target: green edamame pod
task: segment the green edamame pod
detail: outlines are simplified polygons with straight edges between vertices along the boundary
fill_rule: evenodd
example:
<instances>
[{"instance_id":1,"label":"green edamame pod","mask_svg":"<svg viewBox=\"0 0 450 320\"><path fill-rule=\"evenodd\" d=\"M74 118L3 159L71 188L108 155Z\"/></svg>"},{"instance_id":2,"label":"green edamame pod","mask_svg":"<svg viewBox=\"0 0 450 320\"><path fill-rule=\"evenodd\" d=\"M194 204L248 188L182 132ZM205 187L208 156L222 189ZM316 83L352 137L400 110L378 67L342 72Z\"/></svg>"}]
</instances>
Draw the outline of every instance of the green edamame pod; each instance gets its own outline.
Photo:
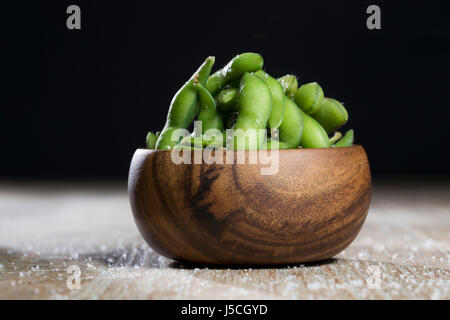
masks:
<instances>
[{"instance_id":1,"label":"green edamame pod","mask_svg":"<svg viewBox=\"0 0 450 320\"><path fill-rule=\"evenodd\" d=\"M196 84L198 95L200 110L197 119L202 122L202 133L204 134L207 130L212 129L217 129L223 132L224 126L222 118L218 113L216 109L216 105L215 101L213 97L205 87L199 83Z\"/></svg>"},{"instance_id":2,"label":"green edamame pod","mask_svg":"<svg viewBox=\"0 0 450 320\"><path fill-rule=\"evenodd\" d=\"M156 134L152 132L148 132L147 136L146 137L146 144L148 149L155 149L157 139L157 135Z\"/></svg>"},{"instance_id":3,"label":"green edamame pod","mask_svg":"<svg viewBox=\"0 0 450 320\"><path fill-rule=\"evenodd\" d=\"M180 150L193 151L198 150L200 151L204 149L201 147L193 146L182 144L181 145L180 143L176 145L171 149L176 150Z\"/></svg>"},{"instance_id":4,"label":"green edamame pod","mask_svg":"<svg viewBox=\"0 0 450 320\"><path fill-rule=\"evenodd\" d=\"M183 138L177 146L184 147L191 147L202 148L208 146L213 146L217 148L222 148L224 144L224 141L220 142L216 142L214 137L212 136L205 136L203 135L198 137L190 136Z\"/></svg>"},{"instance_id":5,"label":"green edamame pod","mask_svg":"<svg viewBox=\"0 0 450 320\"><path fill-rule=\"evenodd\" d=\"M243 53L233 58L225 67L211 75L208 79L206 84L206 88L213 96L230 81L240 78L245 72L254 72L262 69L263 65L263 60L262 56L256 53Z\"/></svg>"},{"instance_id":6,"label":"green edamame pod","mask_svg":"<svg viewBox=\"0 0 450 320\"><path fill-rule=\"evenodd\" d=\"M261 70L254 73L261 77L265 82L269 88L272 96L272 103L273 101L272 111L269 118L269 129L277 129L281 124L283 119L285 106L285 95L282 87L280 83L275 79L263 71Z\"/></svg>"},{"instance_id":7,"label":"green edamame pod","mask_svg":"<svg viewBox=\"0 0 450 320\"><path fill-rule=\"evenodd\" d=\"M311 114L317 111L324 98L324 93L322 89L318 83L312 82L313 83L308 83L301 86L297 91L294 96L294 100L299 107L307 114Z\"/></svg>"},{"instance_id":8,"label":"green edamame pod","mask_svg":"<svg viewBox=\"0 0 450 320\"><path fill-rule=\"evenodd\" d=\"M156 143L156 149L172 149L179 141L172 141L172 133L177 129L186 129L191 124L195 117L198 108L197 103L197 89L194 83L205 84L210 73L215 60L215 57L208 57L205 61L194 74L179 90L172 99L167 118L166 123Z\"/></svg>"},{"instance_id":9,"label":"green edamame pod","mask_svg":"<svg viewBox=\"0 0 450 320\"><path fill-rule=\"evenodd\" d=\"M296 76L289 74L279 78L278 79L284 91L284 92L289 98L293 98L298 88L298 81L296 77Z\"/></svg>"},{"instance_id":10,"label":"green edamame pod","mask_svg":"<svg viewBox=\"0 0 450 320\"><path fill-rule=\"evenodd\" d=\"M290 149L289 145L286 143L279 141L271 139L268 139L266 143L266 150Z\"/></svg>"},{"instance_id":11,"label":"green edamame pod","mask_svg":"<svg viewBox=\"0 0 450 320\"><path fill-rule=\"evenodd\" d=\"M337 131L336 131L333 136L333 137L330 138L330 142L332 145L337 141L342 138L342 133L341 133Z\"/></svg>"},{"instance_id":12,"label":"green edamame pod","mask_svg":"<svg viewBox=\"0 0 450 320\"><path fill-rule=\"evenodd\" d=\"M270 114L272 110L272 98L269 87L266 84L260 77L253 73L245 73L241 81L241 86L238 101L238 110L239 114L234 127L235 135L235 149L247 149L259 148L265 140L265 131ZM253 142L252 138L256 138L257 140ZM252 129L251 131L247 132L248 129Z\"/></svg>"},{"instance_id":13,"label":"green edamame pod","mask_svg":"<svg viewBox=\"0 0 450 320\"><path fill-rule=\"evenodd\" d=\"M343 105L334 99L329 98L325 98L320 105L318 110L310 115L320 123L327 133L331 133L346 123L348 119L348 114L346 110Z\"/></svg>"},{"instance_id":14,"label":"green edamame pod","mask_svg":"<svg viewBox=\"0 0 450 320\"><path fill-rule=\"evenodd\" d=\"M233 112L236 108L237 100L239 92L240 91L236 88L229 88L221 90L216 99L217 101L217 111L222 114L227 114Z\"/></svg>"},{"instance_id":15,"label":"green edamame pod","mask_svg":"<svg viewBox=\"0 0 450 320\"><path fill-rule=\"evenodd\" d=\"M300 109L298 109L302 112L304 124L302 139L300 145L304 148L329 148L331 144L328 135L322 126L314 119L310 116L305 113Z\"/></svg>"},{"instance_id":16,"label":"green edamame pod","mask_svg":"<svg viewBox=\"0 0 450 320\"><path fill-rule=\"evenodd\" d=\"M346 132L346 133L338 142L333 145L333 147L345 147L352 146L354 141L354 133L353 129L351 129Z\"/></svg>"},{"instance_id":17,"label":"green edamame pod","mask_svg":"<svg viewBox=\"0 0 450 320\"><path fill-rule=\"evenodd\" d=\"M280 141L286 144L288 149L293 149L298 148L303 136L304 132L304 122L303 115L301 111L295 103L290 99L286 97L285 100L285 108L284 117L282 122L279 128L279 133Z\"/></svg>"}]
</instances>

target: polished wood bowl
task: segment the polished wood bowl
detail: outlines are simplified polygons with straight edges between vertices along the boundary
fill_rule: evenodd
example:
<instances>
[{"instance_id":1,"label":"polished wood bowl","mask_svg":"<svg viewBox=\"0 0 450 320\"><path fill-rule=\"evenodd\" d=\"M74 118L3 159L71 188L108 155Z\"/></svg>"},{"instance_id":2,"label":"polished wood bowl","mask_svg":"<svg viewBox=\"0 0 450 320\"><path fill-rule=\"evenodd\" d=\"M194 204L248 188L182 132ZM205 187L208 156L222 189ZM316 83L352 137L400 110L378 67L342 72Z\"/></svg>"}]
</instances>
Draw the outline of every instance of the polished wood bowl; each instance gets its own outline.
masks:
<instances>
[{"instance_id":1,"label":"polished wood bowl","mask_svg":"<svg viewBox=\"0 0 450 320\"><path fill-rule=\"evenodd\" d=\"M256 265L287 264L317 261L332 257L340 252L354 240L363 224L368 211L371 197L371 178L368 160L364 149L358 145L340 148L279 150L279 172L273 175L261 175L262 164L198 164L175 164L171 159L171 151L150 150L138 149L135 153L130 167L128 189L131 206L137 226L147 243L160 254L181 262L208 264L239 264ZM259 151L245 151L246 160L253 153ZM219 151L226 155L231 151Z\"/></svg>"}]
</instances>

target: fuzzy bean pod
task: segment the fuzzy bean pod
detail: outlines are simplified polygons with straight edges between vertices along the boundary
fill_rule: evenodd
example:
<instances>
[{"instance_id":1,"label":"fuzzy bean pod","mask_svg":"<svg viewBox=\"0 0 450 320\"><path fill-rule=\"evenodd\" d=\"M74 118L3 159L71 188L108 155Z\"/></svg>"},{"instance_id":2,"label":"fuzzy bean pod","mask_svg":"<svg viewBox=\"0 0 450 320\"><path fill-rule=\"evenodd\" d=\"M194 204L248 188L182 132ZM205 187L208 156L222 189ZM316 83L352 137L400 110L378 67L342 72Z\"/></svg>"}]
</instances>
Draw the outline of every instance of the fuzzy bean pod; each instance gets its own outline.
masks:
<instances>
[{"instance_id":1,"label":"fuzzy bean pod","mask_svg":"<svg viewBox=\"0 0 450 320\"><path fill-rule=\"evenodd\" d=\"M304 125L302 139L300 145L304 148L329 148L331 144L327 133L321 125L314 119L310 116L305 113L299 108L303 115Z\"/></svg>"},{"instance_id":2,"label":"fuzzy bean pod","mask_svg":"<svg viewBox=\"0 0 450 320\"><path fill-rule=\"evenodd\" d=\"M155 149L156 143L156 142L158 138L156 134L152 132L148 132L147 136L146 137L146 145L148 149Z\"/></svg>"},{"instance_id":3,"label":"fuzzy bean pod","mask_svg":"<svg viewBox=\"0 0 450 320\"><path fill-rule=\"evenodd\" d=\"M240 94L238 100L238 110L239 114L234 127L235 133L235 139L234 143L236 149L258 149L264 141L264 131L266 128L272 108L272 98L269 87L266 84L260 77L253 73L245 73L241 81ZM252 139L258 139L255 141Z\"/></svg>"},{"instance_id":4,"label":"fuzzy bean pod","mask_svg":"<svg viewBox=\"0 0 450 320\"><path fill-rule=\"evenodd\" d=\"M216 99L217 103L217 111L222 114L228 114L236 110L237 105L237 101L239 93L239 89L235 88L228 88L220 91Z\"/></svg>"},{"instance_id":5,"label":"fuzzy bean pod","mask_svg":"<svg viewBox=\"0 0 450 320\"><path fill-rule=\"evenodd\" d=\"M322 89L318 83L312 82L313 83L308 83L301 86L297 91L294 96L294 100L299 107L307 114L311 114L317 111L324 98L324 93Z\"/></svg>"},{"instance_id":6,"label":"fuzzy bean pod","mask_svg":"<svg viewBox=\"0 0 450 320\"><path fill-rule=\"evenodd\" d=\"M208 79L206 85L207 90L214 96L229 82L233 80L241 78L246 72L254 72L262 69L264 62L262 56L256 53L243 53L233 58L225 67L211 75Z\"/></svg>"},{"instance_id":7,"label":"fuzzy bean pod","mask_svg":"<svg viewBox=\"0 0 450 320\"><path fill-rule=\"evenodd\" d=\"M354 141L354 133L353 129L351 129L346 132L346 133L338 142L333 145L333 147L345 147L352 146Z\"/></svg>"},{"instance_id":8,"label":"fuzzy bean pod","mask_svg":"<svg viewBox=\"0 0 450 320\"><path fill-rule=\"evenodd\" d=\"M304 130L304 118L302 112L294 102L290 99L286 97L285 100L285 112L284 117L279 129L279 135L280 141L286 145L288 149L294 149L298 147L302 139L303 134Z\"/></svg>"},{"instance_id":9,"label":"fuzzy bean pod","mask_svg":"<svg viewBox=\"0 0 450 320\"><path fill-rule=\"evenodd\" d=\"M194 83L198 83L205 85L210 73L215 60L215 57L208 57L205 61L194 74L179 90L174 96L170 105L166 123L156 143L156 149L171 149L180 141L172 141L172 133L177 129L186 129L191 124L195 117L198 109L197 102L197 89Z\"/></svg>"},{"instance_id":10,"label":"fuzzy bean pod","mask_svg":"<svg viewBox=\"0 0 450 320\"><path fill-rule=\"evenodd\" d=\"M261 70L255 73L255 74L261 77L265 82L269 88L271 93L272 97L273 104L272 111L269 118L269 129L278 129L282 123L284 114L285 106L285 96L283 88L279 82L262 70Z\"/></svg>"},{"instance_id":11,"label":"fuzzy bean pod","mask_svg":"<svg viewBox=\"0 0 450 320\"><path fill-rule=\"evenodd\" d=\"M279 78L278 79L286 95L287 96L292 99L294 96L298 88L298 81L296 77L296 76L289 74Z\"/></svg>"},{"instance_id":12,"label":"fuzzy bean pod","mask_svg":"<svg viewBox=\"0 0 450 320\"><path fill-rule=\"evenodd\" d=\"M221 131L224 129L223 119L216 109L216 104L214 99L211 94L207 91L205 87L199 83L196 86L198 92L198 96L200 109L197 119L202 122L202 134L204 134L207 130L212 129L217 129Z\"/></svg>"},{"instance_id":13,"label":"fuzzy bean pod","mask_svg":"<svg viewBox=\"0 0 450 320\"><path fill-rule=\"evenodd\" d=\"M330 133L336 130L347 122L348 118L348 114L346 110L343 105L334 99L328 98L324 98L317 111L310 115L320 123L327 133Z\"/></svg>"}]
</instances>

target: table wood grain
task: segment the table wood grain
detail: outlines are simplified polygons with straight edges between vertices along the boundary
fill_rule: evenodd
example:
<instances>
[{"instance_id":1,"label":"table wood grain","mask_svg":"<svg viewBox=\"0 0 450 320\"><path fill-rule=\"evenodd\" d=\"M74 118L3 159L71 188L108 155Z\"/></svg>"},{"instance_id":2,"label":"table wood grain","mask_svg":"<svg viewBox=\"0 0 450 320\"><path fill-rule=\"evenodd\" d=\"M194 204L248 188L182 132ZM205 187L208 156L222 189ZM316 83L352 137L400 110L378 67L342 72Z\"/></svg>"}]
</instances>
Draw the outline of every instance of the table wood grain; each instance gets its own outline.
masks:
<instances>
[{"instance_id":1,"label":"table wood grain","mask_svg":"<svg viewBox=\"0 0 450 320\"><path fill-rule=\"evenodd\" d=\"M139 234L132 218L124 185L101 184L81 185L0 183L0 299L450 299L450 183L418 183L417 179L401 183L375 182L373 198L367 220L360 234L350 247L332 259L314 264L258 268L235 268L192 265L182 265L159 256L146 245ZM80 289L70 289L72 276L70 266L80 269Z\"/></svg>"}]
</instances>

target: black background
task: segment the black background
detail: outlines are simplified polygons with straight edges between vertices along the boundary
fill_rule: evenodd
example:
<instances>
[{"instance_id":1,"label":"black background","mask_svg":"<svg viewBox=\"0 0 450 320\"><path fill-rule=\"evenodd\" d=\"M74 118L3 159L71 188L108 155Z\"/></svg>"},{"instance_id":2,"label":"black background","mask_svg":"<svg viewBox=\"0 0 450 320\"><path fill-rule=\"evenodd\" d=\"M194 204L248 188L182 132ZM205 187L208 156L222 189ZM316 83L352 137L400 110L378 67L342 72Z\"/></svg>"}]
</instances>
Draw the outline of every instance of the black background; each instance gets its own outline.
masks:
<instances>
[{"instance_id":1,"label":"black background","mask_svg":"<svg viewBox=\"0 0 450 320\"><path fill-rule=\"evenodd\" d=\"M450 136L447 126L449 122L450 33L449 12L444 1L371 1L219 2L179 4L171 1L164 4L147 1L74 1L36 1L3 8L1 21L2 43L1 63L2 93L0 108L1 157L0 177L8 179L125 179L133 152L137 147L143 147L147 130L158 131L163 127L169 103L173 95L208 55L216 55L216 68L221 67L236 54L247 51L260 52L265 60L265 69L275 77L294 72L302 82L317 81L323 86L326 95L344 101L351 118L346 127L355 129L356 142L366 147L374 177L418 175L450 176L448 149ZM382 15L382 30L366 29L366 7L371 4L379 4ZM81 7L81 30L67 30L66 25L66 7L74 3Z\"/></svg>"}]
</instances>

